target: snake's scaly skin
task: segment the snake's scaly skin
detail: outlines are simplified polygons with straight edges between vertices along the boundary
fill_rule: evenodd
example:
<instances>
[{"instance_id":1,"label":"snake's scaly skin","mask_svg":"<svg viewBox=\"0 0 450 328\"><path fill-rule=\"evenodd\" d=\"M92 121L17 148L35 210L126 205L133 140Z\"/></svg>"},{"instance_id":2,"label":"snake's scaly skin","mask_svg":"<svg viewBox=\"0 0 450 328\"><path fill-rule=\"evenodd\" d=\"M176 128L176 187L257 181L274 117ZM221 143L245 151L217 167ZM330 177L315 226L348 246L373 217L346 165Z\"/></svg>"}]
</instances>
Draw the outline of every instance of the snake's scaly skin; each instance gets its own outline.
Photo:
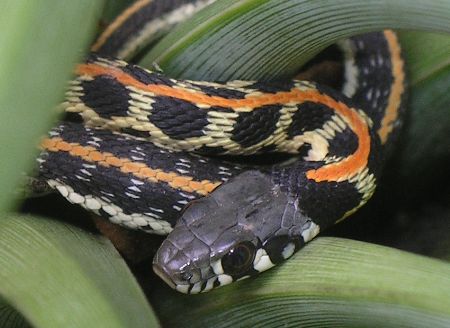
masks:
<instances>
[{"instance_id":1,"label":"snake's scaly skin","mask_svg":"<svg viewBox=\"0 0 450 328\"><path fill-rule=\"evenodd\" d=\"M125 56L135 51L140 39L151 39L152 32L182 20L180 8L188 6L193 13L211 1L179 1L138 1L112 24L93 46L101 54L91 54L85 62L77 66L75 79L71 83L63 106L67 113L79 115L85 124L66 122L52 130L41 146L39 177L70 201L126 227L158 234L169 234L154 259L154 270L175 289L188 293L206 291L265 270L290 256L322 230L347 217L367 202L373 193L386 155L390 151L401 122L405 80L400 49L396 36L392 31L372 33L344 40L340 45L345 57L345 82L340 92L308 81L259 82L255 81L232 81L223 84L200 81L180 81L105 55ZM268 167L258 168L222 162L219 157L210 158L192 154L186 151L212 155L287 152L295 155L291 161ZM160 17L172 17L169 23ZM161 15L148 17L151 12Z\"/></svg>"}]
</instances>

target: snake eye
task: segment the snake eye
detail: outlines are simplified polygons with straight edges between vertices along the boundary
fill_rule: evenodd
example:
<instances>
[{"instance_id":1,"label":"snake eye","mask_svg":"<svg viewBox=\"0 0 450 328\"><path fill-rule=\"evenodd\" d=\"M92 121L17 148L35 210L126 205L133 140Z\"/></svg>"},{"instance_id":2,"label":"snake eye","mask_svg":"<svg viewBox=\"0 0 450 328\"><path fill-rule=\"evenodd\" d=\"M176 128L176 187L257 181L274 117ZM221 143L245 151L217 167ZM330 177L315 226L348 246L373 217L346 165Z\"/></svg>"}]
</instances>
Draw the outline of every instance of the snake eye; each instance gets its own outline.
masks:
<instances>
[{"instance_id":1,"label":"snake eye","mask_svg":"<svg viewBox=\"0 0 450 328\"><path fill-rule=\"evenodd\" d=\"M249 270L253 263L255 257L256 249L254 245L250 242L246 241L238 244L233 247L222 259L222 266L225 273L235 276L243 275Z\"/></svg>"}]
</instances>

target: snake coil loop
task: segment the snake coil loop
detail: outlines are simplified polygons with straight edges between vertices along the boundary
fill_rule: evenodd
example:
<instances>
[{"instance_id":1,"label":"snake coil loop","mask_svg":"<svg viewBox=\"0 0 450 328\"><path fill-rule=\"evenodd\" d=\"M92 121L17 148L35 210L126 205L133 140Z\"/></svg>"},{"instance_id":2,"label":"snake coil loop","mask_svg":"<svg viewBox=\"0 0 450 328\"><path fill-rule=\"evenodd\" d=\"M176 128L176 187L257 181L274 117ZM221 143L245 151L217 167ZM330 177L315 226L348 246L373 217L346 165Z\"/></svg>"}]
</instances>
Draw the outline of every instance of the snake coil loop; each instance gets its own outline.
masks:
<instances>
[{"instance_id":1,"label":"snake coil loop","mask_svg":"<svg viewBox=\"0 0 450 328\"><path fill-rule=\"evenodd\" d=\"M400 48L395 33L388 30L354 37L341 42L339 46L344 55L344 83L339 91L308 81L230 81L224 84L202 81L177 80L112 57L127 58L145 41L152 40L163 31L212 2L212 0L183 0L157 1L141 0L136 2L113 22L98 39L86 61L78 65L63 104L69 118L77 117L75 122L65 121L51 131L41 145L38 179L45 182L69 201L125 227L167 236L154 258L154 269L170 286L183 293L199 293L262 272L290 257L321 231L352 214L372 196L385 158L400 127L404 104L404 74ZM263 167L222 162L218 154L250 154L288 151L294 158L284 163ZM193 155L191 151L212 157Z\"/></svg>"}]
</instances>

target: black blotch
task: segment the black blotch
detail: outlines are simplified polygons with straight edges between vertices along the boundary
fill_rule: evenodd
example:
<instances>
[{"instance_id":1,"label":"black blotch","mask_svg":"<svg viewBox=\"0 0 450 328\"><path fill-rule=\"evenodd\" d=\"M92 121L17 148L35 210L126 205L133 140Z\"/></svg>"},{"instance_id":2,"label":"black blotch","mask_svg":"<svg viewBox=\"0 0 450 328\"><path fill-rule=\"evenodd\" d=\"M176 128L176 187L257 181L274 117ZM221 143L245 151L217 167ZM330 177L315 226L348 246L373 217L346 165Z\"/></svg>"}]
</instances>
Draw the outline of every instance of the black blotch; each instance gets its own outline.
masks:
<instances>
[{"instance_id":1,"label":"black blotch","mask_svg":"<svg viewBox=\"0 0 450 328\"><path fill-rule=\"evenodd\" d=\"M261 92L266 93L288 92L289 91L295 86L295 82L292 80L281 80L279 81L258 81L246 87L246 88L251 89L256 89Z\"/></svg>"},{"instance_id":2,"label":"black blotch","mask_svg":"<svg viewBox=\"0 0 450 328\"><path fill-rule=\"evenodd\" d=\"M381 142L375 130L371 130L371 150L369 158L367 167L369 168L369 171L375 174L376 179L380 178L380 173L383 168L383 164L390 155L386 150L382 151L382 147Z\"/></svg>"},{"instance_id":3,"label":"black blotch","mask_svg":"<svg viewBox=\"0 0 450 328\"><path fill-rule=\"evenodd\" d=\"M329 145L329 155L332 156L342 157L346 157L352 154L357 150L358 146L358 139L356 135L348 127L341 132L335 132L335 136Z\"/></svg>"},{"instance_id":4,"label":"black blotch","mask_svg":"<svg viewBox=\"0 0 450 328\"><path fill-rule=\"evenodd\" d=\"M57 133L59 137L63 139L67 142L80 143L78 144L85 145L87 141L91 140L91 136L90 129L85 127L82 123L68 122L64 122L64 124L52 129L52 133Z\"/></svg>"},{"instance_id":5,"label":"black blotch","mask_svg":"<svg viewBox=\"0 0 450 328\"><path fill-rule=\"evenodd\" d=\"M193 104L189 102L175 98L167 97L155 97L155 102L153 105L152 113L149 117L149 120L166 134L174 139L180 140L191 137L198 137L204 135L203 130L209 123L207 119L207 112L198 108Z\"/></svg>"},{"instance_id":6,"label":"black blotch","mask_svg":"<svg viewBox=\"0 0 450 328\"><path fill-rule=\"evenodd\" d=\"M200 85L193 82L189 82L191 85L199 89L204 93L209 96L213 96L222 97L228 99L241 99L245 98L246 94L246 93L238 90L228 89L225 87L223 88L204 85Z\"/></svg>"},{"instance_id":7,"label":"black blotch","mask_svg":"<svg viewBox=\"0 0 450 328\"><path fill-rule=\"evenodd\" d=\"M81 123L84 121L79 113L67 112L66 112L63 119L66 121L69 121L75 123Z\"/></svg>"},{"instance_id":8,"label":"black blotch","mask_svg":"<svg viewBox=\"0 0 450 328\"><path fill-rule=\"evenodd\" d=\"M358 86L355 93L352 97L353 102L357 108L362 109L373 120L373 129L378 130L385 113L387 106L390 89L394 79L393 75L391 62L389 59L391 55L387 41L383 33L378 32L374 32L351 38L357 49L355 56L355 66L364 68L358 76ZM383 58L382 63L377 59ZM370 100L366 97L371 94Z\"/></svg>"},{"instance_id":9,"label":"black blotch","mask_svg":"<svg viewBox=\"0 0 450 328\"><path fill-rule=\"evenodd\" d=\"M196 153L207 155L217 155L224 154L227 150L221 146L215 147L202 146L202 147L195 151L198 152Z\"/></svg>"},{"instance_id":10,"label":"black blotch","mask_svg":"<svg viewBox=\"0 0 450 328\"><path fill-rule=\"evenodd\" d=\"M237 119L232 134L231 140L232 140L244 147L249 147L262 141L269 137L276 129L276 124L281 115L280 112L281 106L277 105L266 105L247 113L241 113Z\"/></svg>"},{"instance_id":11,"label":"black blotch","mask_svg":"<svg viewBox=\"0 0 450 328\"><path fill-rule=\"evenodd\" d=\"M361 199L361 195L356 189L354 185L346 181L338 182L318 182L307 180L303 182L305 186L301 192L299 192L299 202L302 209L307 216L311 218L315 223L319 225L322 230L334 224L336 220L340 218L348 211L358 205Z\"/></svg>"},{"instance_id":12,"label":"black blotch","mask_svg":"<svg viewBox=\"0 0 450 328\"><path fill-rule=\"evenodd\" d=\"M210 108L210 112L211 111L226 113L232 113L234 112L231 108L227 107L211 106Z\"/></svg>"},{"instance_id":13,"label":"black blotch","mask_svg":"<svg viewBox=\"0 0 450 328\"><path fill-rule=\"evenodd\" d=\"M312 148L310 144L303 144L298 150L298 157L300 158L304 158L308 156L309 154L309 152Z\"/></svg>"},{"instance_id":14,"label":"black blotch","mask_svg":"<svg viewBox=\"0 0 450 328\"><path fill-rule=\"evenodd\" d=\"M107 76L99 76L91 81L82 81L81 85L84 91L84 95L80 98L86 105L94 110L100 117L109 119L113 116L126 116L127 114L129 104L127 103L131 99L129 93L125 86L119 82L114 78Z\"/></svg>"},{"instance_id":15,"label":"black blotch","mask_svg":"<svg viewBox=\"0 0 450 328\"><path fill-rule=\"evenodd\" d=\"M287 132L290 139L298 135L300 135L307 131L312 131L323 126L323 124L327 121L334 115L334 111L325 105L311 102L306 102L298 106L298 110L294 114L292 118L293 121L289 128Z\"/></svg>"},{"instance_id":16,"label":"black blotch","mask_svg":"<svg viewBox=\"0 0 450 328\"><path fill-rule=\"evenodd\" d=\"M326 85L320 84L314 84L315 88L322 94L327 96L335 100L336 101L341 102L350 107L358 108L355 104L353 100L344 95L343 93L339 92L332 88Z\"/></svg>"},{"instance_id":17,"label":"black blotch","mask_svg":"<svg viewBox=\"0 0 450 328\"><path fill-rule=\"evenodd\" d=\"M292 158L291 154L274 152L269 154L266 153L254 154L250 156L234 155L228 155L220 156L220 159L227 162L239 164L245 167L249 167L260 166L260 170L263 171L265 166L280 164L287 161Z\"/></svg>"},{"instance_id":18,"label":"black blotch","mask_svg":"<svg viewBox=\"0 0 450 328\"><path fill-rule=\"evenodd\" d=\"M124 133L125 133L138 137L145 138L149 138L150 135L149 132L146 131L142 131L130 128L123 128L120 130Z\"/></svg>"},{"instance_id":19,"label":"black blotch","mask_svg":"<svg viewBox=\"0 0 450 328\"><path fill-rule=\"evenodd\" d=\"M267 145L261 148L260 151L262 153L274 152L275 151L277 146L274 144L269 144L271 145Z\"/></svg>"},{"instance_id":20,"label":"black blotch","mask_svg":"<svg viewBox=\"0 0 450 328\"><path fill-rule=\"evenodd\" d=\"M292 194L296 196L299 203L299 207L304 215L310 218L320 226L321 231L332 225L348 211L359 205L362 196L355 187L355 185L346 180L341 182L327 181L317 182L306 177L306 173L311 170L315 170L325 165L323 161L311 162L298 161L287 167L282 167L274 168L273 173L273 177L274 183L280 185L281 190Z\"/></svg>"},{"instance_id":21,"label":"black blotch","mask_svg":"<svg viewBox=\"0 0 450 328\"><path fill-rule=\"evenodd\" d=\"M157 73L149 72L138 66L129 64L123 68L124 72L130 75L139 81L145 84L152 84L172 86L175 84L169 78Z\"/></svg>"}]
</instances>

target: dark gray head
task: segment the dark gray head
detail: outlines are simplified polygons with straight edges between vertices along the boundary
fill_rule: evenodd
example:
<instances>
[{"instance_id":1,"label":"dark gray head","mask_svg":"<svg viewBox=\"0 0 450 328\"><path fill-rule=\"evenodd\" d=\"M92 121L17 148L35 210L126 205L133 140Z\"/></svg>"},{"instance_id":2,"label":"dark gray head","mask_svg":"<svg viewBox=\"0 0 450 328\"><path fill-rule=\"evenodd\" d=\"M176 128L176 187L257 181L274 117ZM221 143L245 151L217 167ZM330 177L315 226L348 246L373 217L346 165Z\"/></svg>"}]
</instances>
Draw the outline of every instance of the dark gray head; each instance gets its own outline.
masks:
<instances>
[{"instance_id":1,"label":"dark gray head","mask_svg":"<svg viewBox=\"0 0 450 328\"><path fill-rule=\"evenodd\" d=\"M318 233L319 227L302 214L295 199L283 192L264 174L254 171L249 171L239 175L218 188L208 196L192 203L185 211L174 229L160 247L154 259L154 271L176 290L185 293L199 293L251 276L268 269L287 258Z\"/></svg>"}]
</instances>

